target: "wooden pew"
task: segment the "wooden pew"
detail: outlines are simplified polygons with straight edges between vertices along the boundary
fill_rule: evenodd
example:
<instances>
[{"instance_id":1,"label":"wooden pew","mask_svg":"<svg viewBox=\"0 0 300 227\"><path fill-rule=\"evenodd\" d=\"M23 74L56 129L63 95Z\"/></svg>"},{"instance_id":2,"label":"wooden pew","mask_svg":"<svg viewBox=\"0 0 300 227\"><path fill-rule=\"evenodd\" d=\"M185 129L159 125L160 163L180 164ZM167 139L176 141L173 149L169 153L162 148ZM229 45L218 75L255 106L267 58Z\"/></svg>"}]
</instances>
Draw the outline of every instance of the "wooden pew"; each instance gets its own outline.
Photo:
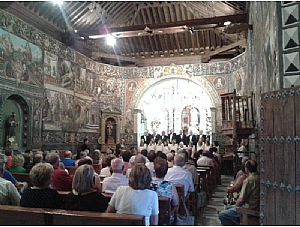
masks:
<instances>
[{"instance_id":1,"label":"wooden pew","mask_svg":"<svg viewBox=\"0 0 300 227\"><path fill-rule=\"evenodd\" d=\"M145 217L141 215L118 214L116 213L105 213L85 211L74 211L54 209L38 208L31 208L15 206L4 205L0 205L0 225L34 225L38 226L43 225L81 225L85 226L90 225L103 225L107 226L118 225L144 225L145 221Z\"/></svg>"},{"instance_id":2,"label":"wooden pew","mask_svg":"<svg viewBox=\"0 0 300 227\"><path fill-rule=\"evenodd\" d=\"M256 211L248 209L241 207L237 207L237 212L242 214L242 217L240 219L240 225L255 226L256 226L260 225L259 220L259 211Z\"/></svg>"},{"instance_id":3,"label":"wooden pew","mask_svg":"<svg viewBox=\"0 0 300 227\"><path fill-rule=\"evenodd\" d=\"M64 201L67 195L73 191L57 191L63 200Z\"/></svg>"},{"instance_id":4,"label":"wooden pew","mask_svg":"<svg viewBox=\"0 0 300 227\"><path fill-rule=\"evenodd\" d=\"M17 181L22 182L26 182L28 183L28 187L34 186L33 185L30 178L28 173L12 173L13 176Z\"/></svg>"},{"instance_id":5,"label":"wooden pew","mask_svg":"<svg viewBox=\"0 0 300 227\"><path fill-rule=\"evenodd\" d=\"M68 171L70 176L75 174L75 172L78 167L72 166L67 166L65 167Z\"/></svg>"}]
</instances>

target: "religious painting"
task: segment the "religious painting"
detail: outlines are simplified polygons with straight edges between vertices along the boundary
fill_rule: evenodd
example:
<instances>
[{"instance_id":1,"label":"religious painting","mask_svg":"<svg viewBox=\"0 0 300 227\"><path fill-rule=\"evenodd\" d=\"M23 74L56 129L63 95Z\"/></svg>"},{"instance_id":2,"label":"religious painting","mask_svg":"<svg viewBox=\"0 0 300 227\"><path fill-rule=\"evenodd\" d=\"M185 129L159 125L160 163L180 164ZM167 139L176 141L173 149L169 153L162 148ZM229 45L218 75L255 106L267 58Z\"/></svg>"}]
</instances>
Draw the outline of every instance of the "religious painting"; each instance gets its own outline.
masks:
<instances>
[{"instance_id":1,"label":"religious painting","mask_svg":"<svg viewBox=\"0 0 300 227\"><path fill-rule=\"evenodd\" d=\"M136 86L137 86L135 81L129 81L127 85L127 90L130 91L135 91L136 90Z\"/></svg>"},{"instance_id":2,"label":"religious painting","mask_svg":"<svg viewBox=\"0 0 300 227\"><path fill-rule=\"evenodd\" d=\"M236 89L237 96L238 95L242 95L244 90L244 83L243 85L244 81L243 80L244 76L244 72L243 68L240 68L240 69L234 72L233 75L233 81L234 89Z\"/></svg>"},{"instance_id":3,"label":"religious painting","mask_svg":"<svg viewBox=\"0 0 300 227\"><path fill-rule=\"evenodd\" d=\"M39 47L32 44L27 41L16 36L1 29L0 30L0 76L15 81L17 88L21 83L37 86L36 81L37 80L42 83L43 77L43 72L42 51Z\"/></svg>"},{"instance_id":4,"label":"religious painting","mask_svg":"<svg viewBox=\"0 0 300 227\"><path fill-rule=\"evenodd\" d=\"M225 87L226 83L226 79L223 77L219 76L215 78L213 82L215 88L217 89L221 89Z\"/></svg>"}]
</instances>

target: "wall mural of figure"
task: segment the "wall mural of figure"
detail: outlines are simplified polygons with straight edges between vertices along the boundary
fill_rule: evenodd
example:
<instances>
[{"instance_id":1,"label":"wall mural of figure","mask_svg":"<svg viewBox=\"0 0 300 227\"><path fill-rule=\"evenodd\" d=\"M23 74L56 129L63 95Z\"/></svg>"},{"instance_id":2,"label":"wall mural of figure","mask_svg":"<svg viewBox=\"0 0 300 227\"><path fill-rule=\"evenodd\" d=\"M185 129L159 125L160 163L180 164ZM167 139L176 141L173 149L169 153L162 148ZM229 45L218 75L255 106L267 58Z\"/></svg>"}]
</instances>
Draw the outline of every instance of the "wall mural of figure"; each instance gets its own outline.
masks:
<instances>
[{"instance_id":1,"label":"wall mural of figure","mask_svg":"<svg viewBox=\"0 0 300 227\"><path fill-rule=\"evenodd\" d=\"M226 83L226 79L223 77L219 77L221 76L217 77L216 77L213 82L215 88L217 89L221 89L225 87Z\"/></svg>"},{"instance_id":2,"label":"wall mural of figure","mask_svg":"<svg viewBox=\"0 0 300 227\"><path fill-rule=\"evenodd\" d=\"M105 143L112 144L114 144L116 141L116 123L114 119L112 118L108 118L106 121L105 139Z\"/></svg>"}]
</instances>

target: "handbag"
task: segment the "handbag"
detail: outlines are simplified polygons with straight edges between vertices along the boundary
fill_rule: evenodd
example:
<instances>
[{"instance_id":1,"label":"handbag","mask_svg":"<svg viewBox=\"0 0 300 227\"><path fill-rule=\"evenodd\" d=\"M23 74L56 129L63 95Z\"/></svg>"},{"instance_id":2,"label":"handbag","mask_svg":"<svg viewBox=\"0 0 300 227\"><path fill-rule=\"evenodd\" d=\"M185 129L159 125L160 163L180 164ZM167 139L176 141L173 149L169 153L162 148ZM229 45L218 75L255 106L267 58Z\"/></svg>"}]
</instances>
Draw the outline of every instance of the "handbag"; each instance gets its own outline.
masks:
<instances>
[{"instance_id":1,"label":"handbag","mask_svg":"<svg viewBox=\"0 0 300 227\"><path fill-rule=\"evenodd\" d=\"M177 225L180 226L194 226L194 216L193 216L190 214L184 201L182 199L182 203L184 207L186 214L186 216L179 216L178 214L177 219Z\"/></svg>"}]
</instances>

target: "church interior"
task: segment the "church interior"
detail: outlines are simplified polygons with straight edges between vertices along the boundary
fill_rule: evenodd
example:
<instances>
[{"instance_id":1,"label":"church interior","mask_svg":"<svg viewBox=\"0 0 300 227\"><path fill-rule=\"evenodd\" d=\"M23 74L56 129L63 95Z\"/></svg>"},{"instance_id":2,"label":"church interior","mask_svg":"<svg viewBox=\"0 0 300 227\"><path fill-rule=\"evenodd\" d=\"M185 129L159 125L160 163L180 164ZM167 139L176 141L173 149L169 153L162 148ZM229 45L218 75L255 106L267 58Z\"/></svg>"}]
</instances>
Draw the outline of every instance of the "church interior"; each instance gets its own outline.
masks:
<instances>
[{"instance_id":1,"label":"church interior","mask_svg":"<svg viewBox=\"0 0 300 227\"><path fill-rule=\"evenodd\" d=\"M232 166L223 167L222 174L235 174L240 167L237 154L242 142L247 148L247 155L257 162L260 176L260 204L257 216L259 225L300 225L300 198L299 137L300 127L297 116L300 99L300 14L300 3L296 1L281 2L247 1L143 1L123 1L101 2L65 1L60 4L49 1L38 2L32 1L2 2L0 9L0 149L21 153L28 151L61 151L70 150L75 155L86 137L89 141L89 145L92 150L98 149L105 155L108 149L116 150L121 140L125 139L125 147L138 149L145 132L152 134L186 133L198 136L205 135L211 143L218 140L220 152L224 161L228 159Z\"/></svg>"}]
</instances>

